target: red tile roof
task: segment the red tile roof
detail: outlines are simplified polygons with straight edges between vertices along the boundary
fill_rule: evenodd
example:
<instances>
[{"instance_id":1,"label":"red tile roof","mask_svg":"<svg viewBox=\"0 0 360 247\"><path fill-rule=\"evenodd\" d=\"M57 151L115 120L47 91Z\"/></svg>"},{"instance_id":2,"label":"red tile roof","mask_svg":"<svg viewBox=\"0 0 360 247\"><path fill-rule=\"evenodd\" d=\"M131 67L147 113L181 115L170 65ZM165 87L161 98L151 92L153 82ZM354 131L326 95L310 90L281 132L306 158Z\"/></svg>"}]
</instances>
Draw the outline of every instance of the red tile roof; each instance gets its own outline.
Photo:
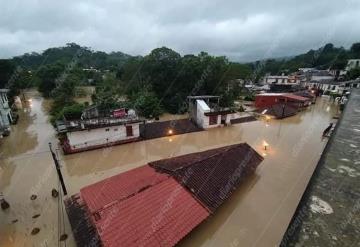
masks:
<instances>
[{"instance_id":1,"label":"red tile roof","mask_svg":"<svg viewBox=\"0 0 360 247\"><path fill-rule=\"evenodd\" d=\"M173 246L185 236L194 228L209 216L209 212L185 189L172 178L167 179L125 200L119 202L103 210L99 211L100 218L95 224L101 239L104 247L115 247L124 246L128 247L137 246Z\"/></svg>"},{"instance_id":2,"label":"red tile roof","mask_svg":"<svg viewBox=\"0 0 360 247\"><path fill-rule=\"evenodd\" d=\"M147 165L146 165L117 175L106 179L88 186L80 190L81 196L83 200L86 204L91 213L93 213L100 209L108 206L120 200L126 199L128 197L150 186L157 184L162 181L166 180L168 177L167 175L155 172L155 170Z\"/></svg>"},{"instance_id":3,"label":"red tile roof","mask_svg":"<svg viewBox=\"0 0 360 247\"><path fill-rule=\"evenodd\" d=\"M174 158L157 161L149 164L158 170L165 172L176 178L177 181L182 184L191 191L196 198L212 212L216 210L232 193L236 189L246 176L254 171L264 158L261 156L246 143L242 143L197 153L180 156Z\"/></svg>"},{"instance_id":4,"label":"red tile roof","mask_svg":"<svg viewBox=\"0 0 360 247\"><path fill-rule=\"evenodd\" d=\"M80 198L85 203L81 207L76 205L69 211L76 213L78 208L88 215L88 222L93 225L96 230L94 235L99 236L103 247L134 246L173 246L204 220L231 195L246 175L254 171L263 158L247 144L243 143L172 158L151 163L156 169L149 166L143 166L115 176L81 189ZM85 243L87 238L94 237L85 235L87 231L75 232L80 236L76 237Z\"/></svg>"}]
</instances>

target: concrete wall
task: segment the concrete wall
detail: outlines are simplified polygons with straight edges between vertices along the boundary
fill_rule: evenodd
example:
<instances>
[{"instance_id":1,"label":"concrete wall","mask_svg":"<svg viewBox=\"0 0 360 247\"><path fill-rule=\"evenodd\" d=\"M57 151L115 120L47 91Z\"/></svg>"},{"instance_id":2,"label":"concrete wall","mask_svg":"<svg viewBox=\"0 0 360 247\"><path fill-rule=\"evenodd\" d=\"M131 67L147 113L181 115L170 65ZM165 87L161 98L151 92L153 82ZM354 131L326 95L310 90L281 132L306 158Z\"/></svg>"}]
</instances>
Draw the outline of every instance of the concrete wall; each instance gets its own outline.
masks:
<instances>
[{"instance_id":1,"label":"concrete wall","mask_svg":"<svg viewBox=\"0 0 360 247\"><path fill-rule=\"evenodd\" d=\"M133 136L126 137L126 129L125 125L114 126L94 129L71 132L67 132L67 137L71 146L76 149L79 148L83 148L93 146L106 144L107 143L121 141L129 139L137 138L140 136L139 123L129 124L129 125L133 126Z\"/></svg>"},{"instance_id":2,"label":"concrete wall","mask_svg":"<svg viewBox=\"0 0 360 247\"><path fill-rule=\"evenodd\" d=\"M207 128L204 126L208 126L209 124L209 119L204 115L205 113L211 111L208 109L204 109L204 107L202 107L202 104L206 103L202 100L196 100L196 122L198 126L202 128Z\"/></svg>"},{"instance_id":3,"label":"concrete wall","mask_svg":"<svg viewBox=\"0 0 360 247\"><path fill-rule=\"evenodd\" d=\"M205 113L209 113L210 112L210 108L208 108L204 109L203 104L204 103L199 103L197 99L196 106L196 122L198 126L204 129L212 128L221 126L221 116L220 114L215 117L217 117L217 121L216 124L214 124L210 125L210 117L205 115ZM226 124L230 124L230 121L233 117L234 119L234 114L226 114L225 117L225 122Z\"/></svg>"},{"instance_id":4,"label":"concrete wall","mask_svg":"<svg viewBox=\"0 0 360 247\"><path fill-rule=\"evenodd\" d=\"M4 127L8 127L10 125L9 118L11 118L10 108L9 107L8 103L8 99L6 95L6 93L0 93L0 126Z\"/></svg>"}]
</instances>

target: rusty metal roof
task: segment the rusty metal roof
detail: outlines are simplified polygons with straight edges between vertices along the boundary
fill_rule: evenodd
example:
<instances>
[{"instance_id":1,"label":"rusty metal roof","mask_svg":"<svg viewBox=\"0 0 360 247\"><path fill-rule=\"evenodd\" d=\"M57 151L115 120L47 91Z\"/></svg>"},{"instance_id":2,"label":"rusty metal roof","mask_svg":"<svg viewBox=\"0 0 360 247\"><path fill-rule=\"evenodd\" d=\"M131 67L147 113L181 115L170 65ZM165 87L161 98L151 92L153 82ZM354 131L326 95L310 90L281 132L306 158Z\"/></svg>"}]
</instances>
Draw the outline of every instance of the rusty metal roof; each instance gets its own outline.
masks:
<instances>
[{"instance_id":1,"label":"rusty metal roof","mask_svg":"<svg viewBox=\"0 0 360 247\"><path fill-rule=\"evenodd\" d=\"M151 162L149 165L176 178L177 181L183 185L204 205L212 212L213 212L226 200L239 185L243 181L244 177L255 171L257 167L264 158L261 156L246 143L242 143L197 153L180 156L174 158Z\"/></svg>"},{"instance_id":2,"label":"rusty metal roof","mask_svg":"<svg viewBox=\"0 0 360 247\"><path fill-rule=\"evenodd\" d=\"M190 232L194 228L209 216L207 209L194 199L189 192L172 178L169 178L127 199L114 204L103 210L99 211L99 217L95 224L104 247L113 247L124 246L128 247L137 246L173 246Z\"/></svg>"},{"instance_id":3,"label":"rusty metal roof","mask_svg":"<svg viewBox=\"0 0 360 247\"><path fill-rule=\"evenodd\" d=\"M93 184L85 187L80 190L81 196L83 200L86 204L89 209L90 213L93 213L118 201L123 200L132 195L148 187L156 184L167 179L168 175L155 172L155 170L147 165L119 174L114 176Z\"/></svg>"}]
</instances>

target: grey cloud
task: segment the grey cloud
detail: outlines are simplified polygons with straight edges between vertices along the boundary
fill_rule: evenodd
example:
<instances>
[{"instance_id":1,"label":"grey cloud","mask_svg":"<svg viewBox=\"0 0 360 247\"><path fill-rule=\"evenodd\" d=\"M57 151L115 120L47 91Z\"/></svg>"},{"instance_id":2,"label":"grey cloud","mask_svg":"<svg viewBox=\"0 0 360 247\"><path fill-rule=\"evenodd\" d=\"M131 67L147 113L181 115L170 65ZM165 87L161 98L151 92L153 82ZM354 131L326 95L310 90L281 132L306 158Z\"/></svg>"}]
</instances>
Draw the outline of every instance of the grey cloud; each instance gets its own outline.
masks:
<instances>
[{"instance_id":1,"label":"grey cloud","mask_svg":"<svg viewBox=\"0 0 360 247\"><path fill-rule=\"evenodd\" d=\"M165 45L183 54L205 51L218 55L225 55L234 60L247 61L271 57L288 56L319 47L329 42L347 47L353 42L360 41L360 27L357 23L360 15L360 2L356 0L339 1L335 0L305 0L301 1L289 0L258 0L248 1L230 0L226 1L214 0L185 0L181 1L149 0L118 1L110 0L70 1L23 0L11 1L1 0L0 19L0 57L9 57L32 51L41 51L49 47L63 45L68 42L74 42L91 47L96 50L113 51L121 51L135 55L139 54L144 55L154 48Z\"/></svg>"}]
</instances>

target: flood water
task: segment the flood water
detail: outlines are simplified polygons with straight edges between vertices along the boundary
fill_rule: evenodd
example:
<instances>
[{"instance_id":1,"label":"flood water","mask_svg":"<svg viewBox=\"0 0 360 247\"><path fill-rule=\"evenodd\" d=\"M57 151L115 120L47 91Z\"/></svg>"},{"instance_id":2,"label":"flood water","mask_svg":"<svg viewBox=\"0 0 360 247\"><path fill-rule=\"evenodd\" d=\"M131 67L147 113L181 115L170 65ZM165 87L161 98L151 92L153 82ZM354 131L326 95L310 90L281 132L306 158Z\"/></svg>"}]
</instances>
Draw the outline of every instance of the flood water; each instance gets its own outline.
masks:
<instances>
[{"instance_id":1,"label":"flood water","mask_svg":"<svg viewBox=\"0 0 360 247\"><path fill-rule=\"evenodd\" d=\"M319 98L316 104L296 116L282 120L257 121L188 134L156 139L64 156L59 152L62 168L69 195L77 193L82 187L110 176L145 164L150 161L242 142L247 142L266 158L258 168L255 175L246 180L226 203L209 219L198 227L181 242L179 246L276 246L280 241L319 159L327 140L321 138L322 131L332 122L336 107L327 99ZM58 188L57 176L48 148L49 141L56 145L55 131L49 123L46 111L49 103L35 92L28 92L27 97L33 99L19 111L20 117L18 125L12 127L12 132L10 136L0 140L0 190L12 207L6 212L0 211L0 246L58 246L59 235L65 231L69 235L66 246L75 246L70 227L65 214L65 229L59 229L59 201L51 197L51 188ZM40 228L40 232L36 235L29 234L34 227ZM263 147L264 140L270 145L266 152ZM29 200L32 194L37 194L37 200ZM41 215L37 218L31 218L37 214ZM62 242L59 246L65 246Z\"/></svg>"},{"instance_id":2,"label":"flood water","mask_svg":"<svg viewBox=\"0 0 360 247\"><path fill-rule=\"evenodd\" d=\"M302 224L294 220L291 225L296 231L288 231L285 237L288 246L359 246L360 238L359 232L360 226L360 171L359 167L360 163L360 89L353 89L350 99L343 114L341 122L321 161L318 166L316 173L312 178L307 192L302 200L301 204L295 218L301 219Z\"/></svg>"}]
</instances>

